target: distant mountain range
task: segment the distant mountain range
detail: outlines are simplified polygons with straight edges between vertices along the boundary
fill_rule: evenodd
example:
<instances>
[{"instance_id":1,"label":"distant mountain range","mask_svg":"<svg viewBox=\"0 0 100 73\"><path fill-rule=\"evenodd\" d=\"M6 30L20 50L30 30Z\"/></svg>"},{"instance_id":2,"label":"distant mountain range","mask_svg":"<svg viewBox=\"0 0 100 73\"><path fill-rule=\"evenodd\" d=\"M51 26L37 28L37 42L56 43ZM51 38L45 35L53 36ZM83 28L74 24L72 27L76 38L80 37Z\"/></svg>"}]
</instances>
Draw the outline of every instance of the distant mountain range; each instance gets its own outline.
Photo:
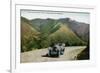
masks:
<instances>
[{"instance_id":1,"label":"distant mountain range","mask_svg":"<svg viewBox=\"0 0 100 73\"><path fill-rule=\"evenodd\" d=\"M50 46L50 44L60 42L62 42L67 43L65 44L70 46L77 45L86 45L89 40L89 24L84 23L82 22L78 22L74 20L72 20L69 18L52 19L51 18L45 19L35 19L29 20L23 17L21 17L21 43L22 51L25 51L26 49L35 48L42 48ZM41 46L38 46L39 45Z\"/></svg>"},{"instance_id":2,"label":"distant mountain range","mask_svg":"<svg viewBox=\"0 0 100 73\"><path fill-rule=\"evenodd\" d=\"M69 18L63 18L57 19L53 19L47 18L49 19L34 19L30 21L34 24L31 25L36 28L39 29L40 26L41 28L41 25L45 25L48 24L48 21L52 21L50 22L54 21L62 23L66 25L68 25L69 28L79 37L83 40L87 42L89 39L89 24L81 22L75 21L76 20L72 20ZM35 25L36 26L34 26L34 25Z\"/></svg>"}]
</instances>

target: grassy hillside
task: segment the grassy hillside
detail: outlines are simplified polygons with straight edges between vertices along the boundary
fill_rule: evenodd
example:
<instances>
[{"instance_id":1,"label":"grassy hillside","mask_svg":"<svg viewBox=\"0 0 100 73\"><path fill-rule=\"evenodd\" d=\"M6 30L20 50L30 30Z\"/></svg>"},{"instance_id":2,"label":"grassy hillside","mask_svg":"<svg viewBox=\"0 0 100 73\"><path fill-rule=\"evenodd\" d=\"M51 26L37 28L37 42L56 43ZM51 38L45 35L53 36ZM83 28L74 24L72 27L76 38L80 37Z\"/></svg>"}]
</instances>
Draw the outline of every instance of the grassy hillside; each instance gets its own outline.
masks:
<instances>
[{"instance_id":1,"label":"grassy hillside","mask_svg":"<svg viewBox=\"0 0 100 73\"><path fill-rule=\"evenodd\" d=\"M83 40L88 43L89 39L89 27L90 27L88 23L80 22L73 20L72 20L69 18L62 18L57 21L64 23L66 26L67 24L69 28L79 37Z\"/></svg>"},{"instance_id":2,"label":"grassy hillside","mask_svg":"<svg viewBox=\"0 0 100 73\"><path fill-rule=\"evenodd\" d=\"M69 19L71 18L65 18L55 19L47 18L49 19L44 19L36 18L38 19L33 19L31 20L32 24L32 25L36 30L40 30L40 28L46 25L48 25L49 22L54 22L54 21L62 23L68 26L76 35L84 41L88 43L89 39L89 24L83 22L79 22L74 20Z\"/></svg>"},{"instance_id":3,"label":"grassy hillside","mask_svg":"<svg viewBox=\"0 0 100 73\"><path fill-rule=\"evenodd\" d=\"M37 44L36 46L37 42L36 42L38 39L39 32L37 32L31 25L30 21L28 19L21 17L21 50L22 52L32 50L33 46L35 48L37 48Z\"/></svg>"},{"instance_id":4,"label":"grassy hillside","mask_svg":"<svg viewBox=\"0 0 100 73\"><path fill-rule=\"evenodd\" d=\"M61 24L63 25L59 25L61 26L59 30L55 32L51 35L50 36L51 42L55 43L58 42L62 42L67 43L65 44L71 46L78 45L83 45L87 44L78 37L77 36L72 30L68 28L68 26Z\"/></svg>"}]
</instances>

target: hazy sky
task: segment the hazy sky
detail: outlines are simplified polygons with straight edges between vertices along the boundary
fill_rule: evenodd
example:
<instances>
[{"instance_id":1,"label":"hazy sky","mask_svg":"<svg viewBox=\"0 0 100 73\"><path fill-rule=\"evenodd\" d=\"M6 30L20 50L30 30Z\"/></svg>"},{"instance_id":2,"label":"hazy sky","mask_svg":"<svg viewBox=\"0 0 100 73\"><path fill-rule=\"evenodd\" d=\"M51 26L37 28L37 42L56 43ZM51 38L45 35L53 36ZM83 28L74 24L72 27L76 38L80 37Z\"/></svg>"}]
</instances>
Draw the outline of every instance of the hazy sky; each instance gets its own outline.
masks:
<instances>
[{"instance_id":1,"label":"hazy sky","mask_svg":"<svg viewBox=\"0 0 100 73\"><path fill-rule=\"evenodd\" d=\"M90 19L90 14L88 13L84 13L76 12L78 13L74 12L61 12L47 11L39 11L25 10L21 10L21 16L26 17L24 18L31 19L40 18L44 19L49 18L57 19L62 18L67 18L67 17L72 19L73 20L79 21L80 22L84 22L89 24L90 22L89 23Z\"/></svg>"}]
</instances>

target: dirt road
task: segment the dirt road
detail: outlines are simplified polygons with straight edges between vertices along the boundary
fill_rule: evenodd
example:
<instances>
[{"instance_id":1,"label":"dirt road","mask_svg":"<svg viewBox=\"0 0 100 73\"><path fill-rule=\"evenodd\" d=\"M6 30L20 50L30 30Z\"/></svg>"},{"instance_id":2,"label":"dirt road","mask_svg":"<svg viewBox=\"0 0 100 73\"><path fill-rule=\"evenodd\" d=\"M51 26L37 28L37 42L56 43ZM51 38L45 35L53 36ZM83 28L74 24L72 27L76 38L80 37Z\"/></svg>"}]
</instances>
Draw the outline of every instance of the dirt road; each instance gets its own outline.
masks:
<instances>
[{"instance_id":1,"label":"dirt road","mask_svg":"<svg viewBox=\"0 0 100 73\"><path fill-rule=\"evenodd\" d=\"M75 60L75 58L80 52L86 48L86 46L74 46L72 47L66 47L65 50L64 55L62 55L58 58L47 57L43 57L44 54L45 56L48 52L48 50L46 49L35 50L27 52L21 53L21 63L34 62L41 62L54 61L64 61L71 60Z\"/></svg>"}]
</instances>

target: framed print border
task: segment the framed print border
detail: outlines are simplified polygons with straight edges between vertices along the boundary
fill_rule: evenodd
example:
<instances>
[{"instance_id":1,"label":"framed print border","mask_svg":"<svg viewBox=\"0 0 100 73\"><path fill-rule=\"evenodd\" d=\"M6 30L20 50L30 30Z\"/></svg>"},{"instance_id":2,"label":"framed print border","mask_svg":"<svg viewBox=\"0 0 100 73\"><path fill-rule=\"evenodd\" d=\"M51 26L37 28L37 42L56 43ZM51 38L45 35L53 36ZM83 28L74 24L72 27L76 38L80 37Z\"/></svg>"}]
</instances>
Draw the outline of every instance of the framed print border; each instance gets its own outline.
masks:
<instances>
[{"instance_id":1,"label":"framed print border","mask_svg":"<svg viewBox=\"0 0 100 73\"><path fill-rule=\"evenodd\" d=\"M81 67L94 66L96 64L95 55L95 44L94 46L95 42L95 7L90 6L90 7L85 6L83 7L79 6L81 7L77 7L77 5L70 6L64 5L66 6L58 6L60 5L56 6L50 5L51 6L47 5L49 6L43 5L39 5L23 4L14 4L11 11L11 71L12 73L17 72L24 71L22 70L28 71L32 71L34 68L34 72L36 69L36 71L38 70L55 69L59 69L75 67ZM58 62L49 62L37 63L33 63L21 64L20 61L20 48L19 50L20 46L20 10L22 9L41 10L57 11L63 11L67 12L65 11L78 12L86 12L90 13L90 49L91 47L90 54L90 60L78 61L68 61L64 62L66 61ZM54 65L52 68L52 64Z\"/></svg>"}]
</instances>

